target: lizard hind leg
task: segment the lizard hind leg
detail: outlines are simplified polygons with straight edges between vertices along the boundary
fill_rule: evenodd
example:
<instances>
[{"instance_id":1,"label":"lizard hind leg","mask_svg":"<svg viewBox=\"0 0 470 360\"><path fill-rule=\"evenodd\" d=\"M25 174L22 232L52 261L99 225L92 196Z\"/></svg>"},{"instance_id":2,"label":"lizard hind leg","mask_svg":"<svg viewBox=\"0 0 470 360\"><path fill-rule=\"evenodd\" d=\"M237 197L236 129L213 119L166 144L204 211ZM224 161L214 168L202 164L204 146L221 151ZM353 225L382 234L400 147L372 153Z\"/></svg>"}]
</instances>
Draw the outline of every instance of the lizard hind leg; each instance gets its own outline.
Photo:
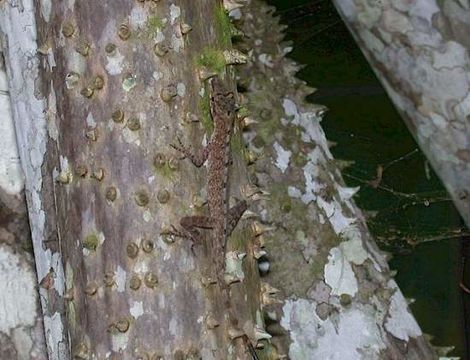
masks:
<instances>
[{"instance_id":1,"label":"lizard hind leg","mask_svg":"<svg viewBox=\"0 0 470 360\"><path fill-rule=\"evenodd\" d=\"M200 244L202 243L202 240L200 232L198 229L213 229L213 222L211 218L207 216L201 215L196 215L194 216L186 216L180 219L180 223L181 227L187 232L189 238L193 241L193 245Z\"/></svg>"},{"instance_id":2,"label":"lizard hind leg","mask_svg":"<svg viewBox=\"0 0 470 360\"><path fill-rule=\"evenodd\" d=\"M228 217L226 231L226 237L228 238L231 234L238 223L241 217L246 210L247 210L248 206L247 202L245 200L241 200L243 201L240 201L231 208L229 209L228 213Z\"/></svg>"}]
</instances>

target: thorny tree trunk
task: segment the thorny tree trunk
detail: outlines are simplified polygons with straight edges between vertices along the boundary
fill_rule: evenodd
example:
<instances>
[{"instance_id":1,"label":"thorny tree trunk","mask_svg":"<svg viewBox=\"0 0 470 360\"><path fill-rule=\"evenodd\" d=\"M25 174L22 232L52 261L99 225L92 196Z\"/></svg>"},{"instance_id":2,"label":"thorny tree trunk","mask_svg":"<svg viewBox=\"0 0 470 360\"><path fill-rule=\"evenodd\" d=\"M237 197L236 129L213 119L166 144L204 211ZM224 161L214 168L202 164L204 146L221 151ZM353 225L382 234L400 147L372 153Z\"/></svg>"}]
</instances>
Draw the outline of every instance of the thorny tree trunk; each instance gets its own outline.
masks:
<instances>
[{"instance_id":1,"label":"thorny tree trunk","mask_svg":"<svg viewBox=\"0 0 470 360\"><path fill-rule=\"evenodd\" d=\"M405 300L395 283L382 253L378 250L366 228L363 217L351 198L358 189L345 188L338 168L329 150L320 122L326 109L322 106L306 104L303 98L313 91L293 76L300 67L284 57L291 49L290 45L281 42L283 36L277 21L272 18L272 8L253 0L241 10L233 10L231 16L236 18L247 36L238 46L242 49L252 49L249 65L240 68L240 85L252 114L244 123L251 124L246 135L251 153L250 158L259 158L250 168L252 180L271 194L271 200L260 204L259 211L265 224L276 229L258 237L254 247L263 245L267 253L260 258L262 271L271 265L264 277L263 295L267 297L274 287L281 291L277 296L281 303L264 304L268 331L274 337L270 340L277 348L277 352L292 359L435 359L435 355L409 311Z\"/></svg>"},{"instance_id":2,"label":"thorny tree trunk","mask_svg":"<svg viewBox=\"0 0 470 360\"><path fill-rule=\"evenodd\" d=\"M468 0L412 0L385 0L379 1L357 0L334 0L337 9L399 112L451 196L466 224L470 227L470 73L469 65L470 34L470 4Z\"/></svg>"},{"instance_id":3,"label":"thorny tree trunk","mask_svg":"<svg viewBox=\"0 0 470 360\"><path fill-rule=\"evenodd\" d=\"M43 310L49 359L77 359L194 358L215 359L248 358L242 338L229 341L225 307L217 287L210 283L211 245L199 246L192 255L189 242L164 235L171 224L178 225L179 217L200 211L205 197L205 169L196 170L186 161L180 161L170 145L177 133L187 142L194 138L196 148L200 147L205 125L210 125L207 89L202 79L213 73L226 74L226 62L237 61L236 55L222 52L230 47L230 24L221 3L212 0L194 1L119 1L107 2L41 1L35 10L32 0L3 2L2 23L20 153L26 177L28 206ZM258 303L254 294L258 293L256 262L251 254L248 230L239 230L232 237L229 251L231 278L244 277L246 281L232 285L231 298L238 315L239 326L253 341L264 333L256 328ZM233 153L233 192L239 199L245 176L239 153ZM241 269L242 253L248 253ZM225 74L226 82L230 84L231 75Z\"/></svg>"},{"instance_id":4,"label":"thorny tree trunk","mask_svg":"<svg viewBox=\"0 0 470 360\"><path fill-rule=\"evenodd\" d=\"M0 144L0 320L0 360L41 360L46 359L46 355L41 310L40 312L33 259L31 253L31 239L24 194L24 183L19 161L12 118L10 110L7 81L3 61L3 55L0 51L0 131L2 135L2 140Z\"/></svg>"},{"instance_id":5,"label":"thorny tree trunk","mask_svg":"<svg viewBox=\"0 0 470 360\"><path fill-rule=\"evenodd\" d=\"M196 248L196 258L185 241L165 236L161 231L178 222L179 217L199 211L205 197L205 169L197 170L178 160L169 145L176 133L199 147L204 125L208 128L207 94L199 77L212 72L223 72L225 59L221 51L228 46L231 29L223 12L213 1L147 2L116 1L107 6L97 2L43 1L35 13L31 1L7 3L1 22L6 40L13 107L27 187L27 196L50 359L70 359L68 340L75 358L199 358L207 359L248 358L240 341L228 341L217 288L200 281L210 266L209 247ZM277 44L283 39L278 26L265 5L250 0L245 15L237 8L230 13L249 36L240 46L253 49L250 66L240 74L240 88L248 90L241 98L259 122L247 135L251 150L245 152L237 134L232 142L233 155L231 190L238 197L254 192L244 181L246 177L240 154L250 162L255 153L260 159L250 168L251 178L271 193L271 201L258 203L260 217L252 222L252 231L243 230L250 222L244 221L229 242L232 276L245 277L231 291L241 327L269 359L347 358L352 359L430 359L434 358L380 254L367 233L361 216L350 199L355 190L344 188L319 124L324 108L306 106L301 100L309 90L292 77L299 67L284 58L289 46ZM266 281L259 286L256 258ZM236 251L247 252L242 266ZM276 231L266 232L265 225L272 225ZM233 53L226 60L239 61ZM276 299L273 285L281 290ZM262 330L265 322L271 336ZM225 6L236 7L233 1Z\"/></svg>"}]
</instances>

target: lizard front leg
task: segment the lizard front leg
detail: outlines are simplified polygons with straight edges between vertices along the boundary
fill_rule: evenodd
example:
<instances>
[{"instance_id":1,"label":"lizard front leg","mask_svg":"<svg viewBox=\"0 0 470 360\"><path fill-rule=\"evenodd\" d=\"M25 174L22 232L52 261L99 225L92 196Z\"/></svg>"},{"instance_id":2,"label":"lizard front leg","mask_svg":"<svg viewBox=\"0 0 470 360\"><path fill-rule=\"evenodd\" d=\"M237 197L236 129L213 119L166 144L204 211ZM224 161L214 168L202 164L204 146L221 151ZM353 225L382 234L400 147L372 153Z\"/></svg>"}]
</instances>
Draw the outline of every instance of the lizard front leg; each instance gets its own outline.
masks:
<instances>
[{"instance_id":1,"label":"lizard front leg","mask_svg":"<svg viewBox=\"0 0 470 360\"><path fill-rule=\"evenodd\" d=\"M186 216L180 219L180 223L181 227L187 232L188 236L193 242L195 244L199 244L202 242L201 235L198 229L213 229L213 222L211 218L207 216L201 215L195 215L193 216Z\"/></svg>"},{"instance_id":2,"label":"lizard front leg","mask_svg":"<svg viewBox=\"0 0 470 360\"><path fill-rule=\"evenodd\" d=\"M184 145L179 137L177 137L178 143L177 145L173 144L170 144L170 146L179 152L182 153L184 158L186 158L190 159L193 164L197 167L201 167L207 159L210 151L210 143L203 148L202 153L198 154L194 154L190 147L188 147Z\"/></svg>"}]
</instances>

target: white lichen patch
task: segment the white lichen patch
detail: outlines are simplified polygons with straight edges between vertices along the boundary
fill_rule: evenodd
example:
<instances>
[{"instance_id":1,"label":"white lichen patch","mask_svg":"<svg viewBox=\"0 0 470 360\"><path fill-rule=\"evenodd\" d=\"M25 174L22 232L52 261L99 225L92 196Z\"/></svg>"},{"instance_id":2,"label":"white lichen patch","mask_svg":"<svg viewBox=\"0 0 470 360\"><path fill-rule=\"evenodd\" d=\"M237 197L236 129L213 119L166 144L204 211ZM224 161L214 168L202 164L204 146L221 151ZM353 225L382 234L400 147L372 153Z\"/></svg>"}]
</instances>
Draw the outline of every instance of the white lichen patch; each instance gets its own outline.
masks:
<instances>
[{"instance_id":1,"label":"white lichen patch","mask_svg":"<svg viewBox=\"0 0 470 360\"><path fill-rule=\"evenodd\" d=\"M73 178L73 175L72 170L70 167L68 159L64 156L60 155L60 171L58 171L54 168L52 172L52 176L54 180L58 181L64 184L68 184L72 182Z\"/></svg>"},{"instance_id":2,"label":"white lichen patch","mask_svg":"<svg viewBox=\"0 0 470 360\"><path fill-rule=\"evenodd\" d=\"M339 246L341 248L344 255L347 260L354 264L359 265L363 264L369 256L367 252L364 248L360 231L357 226L352 225L342 230L341 237L346 240L342 242Z\"/></svg>"},{"instance_id":3,"label":"white lichen patch","mask_svg":"<svg viewBox=\"0 0 470 360\"><path fill-rule=\"evenodd\" d=\"M290 344L289 351L290 358L295 359L308 359L309 354L313 354L318 346L317 337L318 337L317 332L320 319L316 316L315 309L315 304L303 299L297 300L287 300L283 307L283 316L280 323L282 327L289 331L292 343Z\"/></svg>"},{"instance_id":4,"label":"white lichen patch","mask_svg":"<svg viewBox=\"0 0 470 360\"><path fill-rule=\"evenodd\" d=\"M69 261L66 262L65 273L65 285L67 289L69 289L73 288L74 280L74 272L72 267Z\"/></svg>"},{"instance_id":5,"label":"white lichen patch","mask_svg":"<svg viewBox=\"0 0 470 360\"><path fill-rule=\"evenodd\" d=\"M124 141L125 142L129 144L133 144L137 146L139 146L141 142L140 141L139 135L138 131L132 131L126 127L122 131L122 138Z\"/></svg>"},{"instance_id":6,"label":"white lichen patch","mask_svg":"<svg viewBox=\"0 0 470 360\"><path fill-rule=\"evenodd\" d=\"M240 9L239 8L235 8L235 9L229 11L229 17L235 20L239 20L241 19L243 15Z\"/></svg>"},{"instance_id":7,"label":"white lichen patch","mask_svg":"<svg viewBox=\"0 0 470 360\"><path fill-rule=\"evenodd\" d=\"M178 53L180 52L180 51L184 46L184 42L182 37L179 37L175 34L173 34L171 40L171 46L174 51Z\"/></svg>"},{"instance_id":8,"label":"white lichen patch","mask_svg":"<svg viewBox=\"0 0 470 360\"><path fill-rule=\"evenodd\" d=\"M338 193L343 200L350 200L360 189L360 187L359 186L355 187L343 187L339 185L337 185L337 187Z\"/></svg>"},{"instance_id":9,"label":"white lichen patch","mask_svg":"<svg viewBox=\"0 0 470 360\"><path fill-rule=\"evenodd\" d=\"M184 83L178 83L177 86L177 92L178 96L183 97L185 96L186 92L186 87Z\"/></svg>"},{"instance_id":10,"label":"white lichen patch","mask_svg":"<svg viewBox=\"0 0 470 360\"><path fill-rule=\"evenodd\" d=\"M246 0L223 0L223 5L225 9L227 12L231 12L236 9L239 9L245 5L246 5Z\"/></svg>"},{"instance_id":11,"label":"white lichen patch","mask_svg":"<svg viewBox=\"0 0 470 360\"><path fill-rule=\"evenodd\" d=\"M196 268L196 264L194 258L195 257L187 256L181 256L177 258L177 263L176 265L181 273L192 273ZM190 251L189 248L188 251Z\"/></svg>"},{"instance_id":12,"label":"white lichen patch","mask_svg":"<svg viewBox=\"0 0 470 360\"><path fill-rule=\"evenodd\" d=\"M318 249L316 243L311 238L307 237L305 233L300 229L296 231L295 236L296 242L297 242L302 245L302 254L304 258L309 263L311 259L318 254Z\"/></svg>"},{"instance_id":13,"label":"white lichen patch","mask_svg":"<svg viewBox=\"0 0 470 360\"><path fill-rule=\"evenodd\" d=\"M325 283L332 288L331 295L339 295L346 294L353 296L358 292L358 282L354 273L351 265L341 248L335 247L330 250L328 258L328 263L325 265L324 272Z\"/></svg>"},{"instance_id":14,"label":"white lichen patch","mask_svg":"<svg viewBox=\"0 0 470 360\"><path fill-rule=\"evenodd\" d=\"M259 62L260 62L266 66L272 68L274 65L272 61L272 56L269 54L263 54L265 53L261 54L258 57Z\"/></svg>"},{"instance_id":15,"label":"white lichen patch","mask_svg":"<svg viewBox=\"0 0 470 360\"><path fill-rule=\"evenodd\" d=\"M225 281L228 283L243 281L245 275L243 271L242 265L243 259L246 255L245 253L241 253L238 251L230 251L232 252L227 252L225 260L225 275L224 273Z\"/></svg>"},{"instance_id":16,"label":"white lichen patch","mask_svg":"<svg viewBox=\"0 0 470 360\"><path fill-rule=\"evenodd\" d=\"M35 322L36 310L36 280L35 275L31 268L22 260L18 254L11 252L7 246L0 246L0 331L4 333L9 334L11 330L17 327L33 326Z\"/></svg>"},{"instance_id":17,"label":"white lichen patch","mask_svg":"<svg viewBox=\"0 0 470 360\"><path fill-rule=\"evenodd\" d=\"M326 215L336 234L338 235L342 232L348 227L356 221L356 219L351 217L346 216L344 212L340 203L335 199L329 202L318 196L317 200L317 204L319 208L323 209Z\"/></svg>"},{"instance_id":18,"label":"white lichen patch","mask_svg":"<svg viewBox=\"0 0 470 360\"><path fill-rule=\"evenodd\" d=\"M292 154L292 152L288 150L286 150L276 141L273 145L275 152L276 150L277 157L275 165L284 173L288 167L289 166L290 158Z\"/></svg>"},{"instance_id":19,"label":"white lichen patch","mask_svg":"<svg viewBox=\"0 0 470 360\"><path fill-rule=\"evenodd\" d=\"M133 268L133 272L143 275L149 271L148 260L147 258L138 258Z\"/></svg>"},{"instance_id":20,"label":"white lichen patch","mask_svg":"<svg viewBox=\"0 0 470 360\"><path fill-rule=\"evenodd\" d=\"M294 186L288 186L288 195L293 198L301 198L302 194L302 193L299 189Z\"/></svg>"},{"instance_id":21,"label":"white lichen patch","mask_svg":"<svg viewBox=\"0 0 470 360\"><path fill-rule=\"evenodd\" d=\"M72 51L68 53L68 56L66 56L67 66L69 73L82 74L84 74L86 70L86 66L87 66L85 57L81 55L77 52L76 51Z\"/></svg>"},{"instance_id":22,"label":"white lichen patch","mask_svg":"<svg viewBox=\"0 0 470 360\"><path fill-rule=\"evenodd\" d=\"M56 96L55 92L52 88L49 94L48 101L48 103L49 107L46 113L47 119L48 131L49 137L55 141L57 141L59 136L59 131L57 127L56 118Z\"/></svg>"},{"instance_id":23,"label":"white lichen patch","mask_svg":"<svg viewBox=\"0 0 470 360\"><path fill-rule=\"evenodd\" d=\"M129 74L123 79L122 83L122 87L124 91L128 92L132 90L137 84L137 75L133 74Z\"/></svg>"},{"instance_id":24,"label":"white lichen patch","mask_svg":"<svg viewBox=\"0 0 470 360\"><path fill-rule=\"evenodd\" d=\"M50 0L41 0L40 2L41 10L41 14L45 22L49 22L50 18L51 11L52 5L52 1Z\"/></svg>"},{"instance_id":25,"label":"white lichen patch","mask_svg":"<svg viewBox=\"0 0 470 360\"><path fill-rule=\"evenodd\" d=\"M46 221L42 201L42 167L48 139L46 114L48 110L57 111L53 109L47 109L45 101L46 94L38 93L37 82L40 65L37 46L37 32L35 19L36 13L34 4L32 0L26 0L21 2L21 7L15 6L9 2L3 5L0 14L0 23L4 36L5 43L14 46L14 50L5 53L10 75L10 95L15 100L12 104L20 155L25 176L27 190L29 194L28 211L38 279L42 279L52 268L56 274L62 274L57 267L62 265L53 264L51 249L44 249L43 245L46 239L45 228ZM47 343L51 360L57 360L66 353L62 320L59 316L55 318L45 317L44 322ZM42 296L41 301L45 307L50 295L45 291L41 291Z\"/></svg>"},{"instance_id":26,"label":"white lichen patch","mask_svg":"<svg viewBox=\"0 0 470 360\"><path fill-rule=\"evenodd\" d=\"M73 10L75 4L75 0L67 0L66 4L67 3L66 7L67 5L67 9Z\"/></svg>"},{"instance_id":27,"label":"white lichen patch","mask_svg":"<svg viewBox=\"0 0 470 360\"><path fill-rule=\"evenodd\" d=\"M58 295L62 296L64 294L65 290L65 277L64 270L62 264L62 258L61 254L58 252L52 255L51 263L52 267L54 270L54 289L57 291Z\"/></svg>"},{"instance_id":28,"label":"white lichen patch","mask_svg":"<svg viewBox=\"0 0 470 360\"><path fill-rule=\"evenodd\" d=\"M107 63L105 66L105 68L109 75L118 75L122 73L124 66L124 56L120 53L118 49L116 49L116 53L111 56L107 56Z\"/></svg>"},{"instance_id":29,"label":"white lichen patch","mask_svg":"<svg viewBox=\"0 0 470 360\"><path fill-rule=\"evenodd\" d=\"M147 12L145 8L141 6L136 6L132 8L129 18L129 23L132 29L137 30L142 28L146 25L148 18Z\"/></svg>"},{"instance_id":30,"label":"white lichen patch","mask_svg":"<svg viewBox=\"0 0 470 360\"><path fill-rule=\"evenodd\" d=\"M181 13L181 11L180 7L173 4L171 4L170 7L170 24L173 25L178 17L180 17Z\"/></svg>"},{"instance_id":31,"label":"white lichen patch","mask_svg":"<svg viewBox=\"0 0 470 360\"><path fill-rule=\"evenodd\" d=\"M22 327L17 327L12 331L11 336L12 339L17 351L17 360L27 360L31 359L31 352L33 345L33 340L30 329Z\"/></svg>"},{"instance_id":32,"label":"white lichen patch","mask_svg":"<svg viewBox=\"0 0 470 360\"><path fill-rule=\"evenodd\" d=\"M56 312L51 316L44 316L44 324L46 331L46 339L49 349L48 349L51 353L55 354L54 360L60 360L65 358L67 347L65 343L61 341L64 331L62 318L60 313Z\"/></svg>"},{"instance_id":33,"label":"white lichen patch","mask_svg":"<svg viewBox=\"0 0 470 360\"><path fill-rule=\"evenodd\" d=\"M291 124L301 126L305 131L300 135L303 142L312 142L320 146L326 158L333 159L333 157L328 147L325 134L320 125L321 116L325 111L317 112L300 112L295 102L285 97L282 104L284 111L288 118L286 119L280 119L283 124L293 123Z\"/></svg>"},{"instance_id":34,"label":"white lichen patch","mask_svg":"<svg viewBox=\"0 0 470 360\"><path fill-rule=\"evenodd\" d=\"M165 40L165 36L163 32L159 30L156 33L155 37L155 41L156 43L160 43L164 41ZM166 19L164 19L164 22L166 22Z\"/></svg>"},{"instance_id":35,"label":"white lichen patch","mask_svg":"<svg viewBox=\"0 0 470 360\"><path fill-rule=\"evenodd\" d=\"M390 280L387 285L395 291L390 300L390 305L387 318L386 317L385 326L386 330L391 333L394 337L407 342L411 336L411 338L415 338L421 336L422 334L421 330L411 313L409 312L406 300L394 281Z\"/></svg>"},{"instance_id":36,"label":"white lichen patch","mask_svg":"<svg viewBox=\"0 0 470 360\"><path fill-rule=\"evenodd\" d=\"M96 127L96 122L92 113L93 112L90 112L87 114L86 121L87 126L94 128Z\"/></svg>"},{"instance_id":37,"label":"white lichen patch","mask_svg":"<svg viewBox=\"0 0 470 360\"><path fill-rule=\"evenodd\" d=\"M143 305L142 301L134 301L132 305L129 310L130 314L136 319L137 319L142 315L144 314Z\"/></svg>"},{"instance_id":38,"label":"white lichen patch","mask_svg":"<svg viewBox=\"0 0 470 360\"><path fill-rule=\"evenodd\" d=\"M316 314L316 303L303 299L293 299L287 301L283 308L283 316L280 323L282 327L289 331L292 342L289 348L289 358L303 360L311 359L313 353L316 358L338 360L342 359L355 360L367 359L371 360L380 359L380 352L385 346L375 320L374 311L372 306L352 307L342 312L340 316L333 321L330 317L323 322Z\"/></svg>"},{"instance_id":39,"label":"white lichen patch","mask_svg":"<svg viewBox=\"0 0 470 360\"><path fill-rule=\"evenodd\" d=\"M120 333L119 332L111 334L111 343L112 341L111 347L114 352L118 352L123 351L126 349L128 342L129 332L124 333Z\"/></svg>"},{"instance_id":40,"label":"white lichen patch","mask_svg":"<svg viewBox=\"0 0 470 360\"><path fill-rule=\"evenodd\" d=\"M170 250L172 246L171 244L167 243L162 235L160 234L155 242L155 245L157 249L161 250L161 251L164 255L164 259L165 261L171 258L171 254Z\"/></svg>"},{"instance_id":41,"label":"white lichen patch","mask_svg":"<svg viewBox=\"0 0 470 360\"><path fill-rule=\"evenodd\" d=\"M125 270L120 266L118 266L116 271L115 278L115 282L117 289L118 292L123 292L125 291L125 287L127 274Z\"/></svg>"},{"instance_id":42,"label":"white lichen patch","mask_svg":"<svg viewBox=\"0 0 470 360\"><path fill-rule=\"evenodd\" d=\"M19 158L19 156L16 141L14 125L11 115L10 100L8 95L8 87L6 74L2 66L0 68L0 132L2 135L2 140L0 143L0 187L9 194L18 194L24 188L24 180Z\"/></svg>"},{"instance_id":43,"label":"white lichen patch","mask_svg":"<svg viewBox=\"0 0 470 360\"><path fill-rule=\"evenodd\" d=\"M170 334L176 337L177 336L179 331L178 330L182 328L179 326L178 325L178 318L174 316L170 319L168 331L169 329Z\"/></svg>"},{"instance_id":44,"label":"white lichen patch","mask_svg":"<svg viewBox=\"0 0 470 360\"><path fill-rule=\"evenodd\" d=\"M154 71L152 75L153 78L157 81L158 81L163 78L163 74L162 72Z\"/></svg>"},{"instance_id":45,"label":"white lichen patch","mask_svg":"<svg viewBox=\"0 0 470 360\"><path fill-rule=\"evenodd\" d=\"M143 215L142 215L145 222L149 222L152 218L151 212L147 209L143 212Z\"/></svg>"}]
</instances>

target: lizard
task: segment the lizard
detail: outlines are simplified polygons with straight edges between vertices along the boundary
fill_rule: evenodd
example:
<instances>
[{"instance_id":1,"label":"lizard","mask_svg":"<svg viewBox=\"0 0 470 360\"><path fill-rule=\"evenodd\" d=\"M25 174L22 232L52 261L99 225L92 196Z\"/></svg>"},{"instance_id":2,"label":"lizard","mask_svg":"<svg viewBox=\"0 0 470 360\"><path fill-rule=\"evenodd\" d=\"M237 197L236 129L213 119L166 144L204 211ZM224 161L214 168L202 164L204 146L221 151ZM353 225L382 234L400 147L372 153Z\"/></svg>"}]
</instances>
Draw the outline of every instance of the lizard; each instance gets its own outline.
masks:
<instances>
[{"instance_id":1,"label":"lizard","mask_svg":"<svg viewBox=\"0 0 470 360\"><path fill-rule=\"evenodd\" d=\"M208 200L209 216L199 215L183 217L180 221L181 226L194 244L201 243L201 237L198 229L211 229L211 235L214 240L212 244L214 257L216 276L225 300L231 324L236 327L238 322L232 314L229 288L224 279L225 269L225 257L227 241L247 207L247 201L241 200L230 209L228 202L229 195L228 182L228 173L230 161L230 141L236 116L236 105L234 92L228 91L219 76L215 76L210 81L210 106L211 116L214 124L212 134L207 144L199 154L193 153L190 147L186 147L178 137L178 145L170 145L176 150L191 161L196 167L200 167L207 161L208 168L207 172ZM258 359L253 347L247 336L243 335L244 341L254 360Z\"/></svg>"}]
</instances>

